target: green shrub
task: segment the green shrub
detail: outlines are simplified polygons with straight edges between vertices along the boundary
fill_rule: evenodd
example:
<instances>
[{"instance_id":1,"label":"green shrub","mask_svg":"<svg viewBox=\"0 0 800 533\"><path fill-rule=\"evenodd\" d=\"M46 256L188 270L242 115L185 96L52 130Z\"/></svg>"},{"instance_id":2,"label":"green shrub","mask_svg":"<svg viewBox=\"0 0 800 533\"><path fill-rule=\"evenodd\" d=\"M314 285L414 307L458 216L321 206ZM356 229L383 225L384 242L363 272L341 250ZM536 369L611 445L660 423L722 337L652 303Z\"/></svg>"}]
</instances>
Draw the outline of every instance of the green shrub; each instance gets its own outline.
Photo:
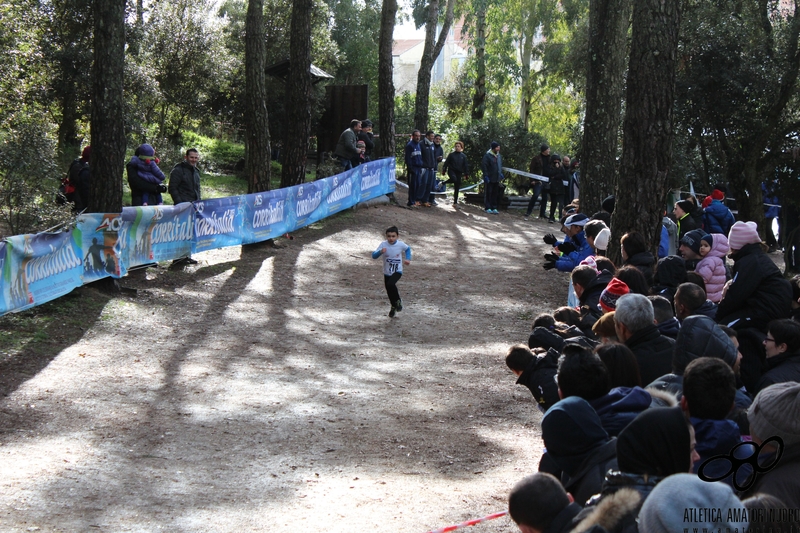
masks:
<instances>
[{"instance_id":1,"label":"green shrub","mask_svg":"<svg viewBox=\"0 0 800 533\"><path fill-rule=\"evenodd\" d=\"M230 171L235 170L240 163L244 158L244 145L223 140L209 138L193 132L186 131L182 133L182 151L194 147L200 151L201 155L200 165L205 170L211 172Z\"/></svg>"}]
</instances>

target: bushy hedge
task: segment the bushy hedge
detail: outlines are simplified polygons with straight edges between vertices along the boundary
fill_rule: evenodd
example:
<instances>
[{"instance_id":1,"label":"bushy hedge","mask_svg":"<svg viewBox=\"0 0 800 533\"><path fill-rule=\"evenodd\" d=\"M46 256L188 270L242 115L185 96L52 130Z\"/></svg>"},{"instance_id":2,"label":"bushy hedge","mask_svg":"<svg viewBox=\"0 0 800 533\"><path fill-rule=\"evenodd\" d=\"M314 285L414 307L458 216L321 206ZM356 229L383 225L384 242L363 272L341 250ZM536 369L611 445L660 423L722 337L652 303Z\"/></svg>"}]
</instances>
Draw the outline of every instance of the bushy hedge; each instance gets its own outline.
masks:
<instances>
[{"instance_id":1,"label":"bushy hedge","mask_svg":"<svg viewBox=\"0 0 800 533\"><path fill-rule=\"evenodd\" d=\"M244 157L244 145L227 141L215 139L203 136L193 132L186 131L182 133L182 144L184 150L193 147L198 149L201 154L201 160L200 164L204 170L219 172L220 171L233 171Z\"/></svg>"}]
</instances>

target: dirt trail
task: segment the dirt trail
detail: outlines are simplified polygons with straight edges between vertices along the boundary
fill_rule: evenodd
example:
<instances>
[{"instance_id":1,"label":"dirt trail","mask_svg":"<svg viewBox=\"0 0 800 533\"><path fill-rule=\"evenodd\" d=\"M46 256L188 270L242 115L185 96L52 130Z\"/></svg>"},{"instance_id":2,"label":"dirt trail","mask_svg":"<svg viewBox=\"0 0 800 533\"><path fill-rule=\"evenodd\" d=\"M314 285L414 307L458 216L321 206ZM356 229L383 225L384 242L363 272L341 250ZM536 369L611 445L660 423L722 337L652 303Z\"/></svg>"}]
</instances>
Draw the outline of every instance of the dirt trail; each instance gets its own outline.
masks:
<instances>
[{"instance_id":1,"label":"dirt trail","mask_svg":"<svg viewBox=\"0 0 800 533\"><path fill-rule=\"evenodd\" d=\"M566 302L567 275L541 269L542 233L558 229L541 221L524 222L519 213L484 214L478 207L411 209L389 205L351 211L297 232L293 241L281 240L276 247L232 248L197 254L200 264L179 272L162 268L126 277L125 285L139 289L137 297L112 297L98 316L87 316L86 333L28 375L12 376L15 384L0 404L0 531L187 531L351 532L357 530L420 532L506 509L506 493L517 480L535 470L541 450L540 416L527 389L516 386L502 359L509 344L526 341L532 317ZM395 319L389 319L380 263L369 258L386 227L397 224L415 257L399 285L405 308ZM507 517L470 529L475 533L516 531Z\"/></svg>"}]
</instances>

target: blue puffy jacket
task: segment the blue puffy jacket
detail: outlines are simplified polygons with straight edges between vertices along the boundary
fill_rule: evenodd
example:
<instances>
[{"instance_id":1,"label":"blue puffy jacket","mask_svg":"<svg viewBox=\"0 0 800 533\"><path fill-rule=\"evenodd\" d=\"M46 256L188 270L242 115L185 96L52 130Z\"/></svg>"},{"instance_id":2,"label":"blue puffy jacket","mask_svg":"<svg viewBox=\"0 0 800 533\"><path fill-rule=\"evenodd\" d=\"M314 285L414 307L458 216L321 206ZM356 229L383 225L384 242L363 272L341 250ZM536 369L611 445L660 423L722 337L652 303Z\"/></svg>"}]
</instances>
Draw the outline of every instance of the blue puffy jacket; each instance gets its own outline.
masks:
<instances>
[{"instance_id":1,"label":"blue puffy jacket","mask_svg":"<svg viewBox=\"0 0 800 533\"><path fill-rule=\"evenodd\" d=\"M731 227L735 221L734 217L730 210L718 200L714 200L704 209L703 216L703 228L706 233L720 233L727 236Z\"/></svg>"},{"instance_id":2,"label":"blue puffy jacket","mask_svg":"<svg viewBox=\"0 0 800 533\"><path fill-rule=\"evenodd\" d=\"M570 272L576 267L586 258L593 254L592 248L586 239L584 231L581 231L570 239L577 249L568 255L562 255L556 262L556 267L559 271L566 272Z\"/></svg>"}]
</instances>

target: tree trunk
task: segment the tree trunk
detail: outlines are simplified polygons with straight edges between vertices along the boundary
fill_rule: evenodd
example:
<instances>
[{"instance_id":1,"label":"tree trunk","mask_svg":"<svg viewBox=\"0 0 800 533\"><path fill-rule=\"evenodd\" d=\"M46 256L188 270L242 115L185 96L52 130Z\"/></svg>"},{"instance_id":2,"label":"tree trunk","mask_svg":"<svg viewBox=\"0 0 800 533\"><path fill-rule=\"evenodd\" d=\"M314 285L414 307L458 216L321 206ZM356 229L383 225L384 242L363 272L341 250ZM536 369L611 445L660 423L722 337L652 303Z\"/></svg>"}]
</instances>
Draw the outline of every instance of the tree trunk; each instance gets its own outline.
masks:
<instances>
[{"instance_id":1,"label":"tree trunk","mask_svg":"<svg viewBox=\"0 0 800 533\"><path fill-rule=\"evenodd\" d=\"M290 68L287 80L287 104L283 163L281 181L281 188L305 182L306 163L311 125L311 108L313 104L312 89L312 80L310 71L311 59L311 17L314 5L313 0L293 0L290 36Z\"/></svg>"},{"instance_id":2,"label":"tree trunk","mask_svg":"<svg viewBox=\"0 0 800 533\"><path fill-rule=\"evenodd\" d=\"M521 38L522 46L520 47L521 51L521 78L520 101L520 121L523 123L526 130L528 129L530 120L531 84L530 76L531 72L531 62L533 46L533 35L526 35L522 31Z\"/></svg>"},{"instance_id":3,"label":"tree trunk","mask_svg":"<svg viewBox=\"0 0 800 533\"><path fill-rule=\"evenodd\" d=\"M643 234L655 255L660 240L662 219L664 214L668 175L672 160L673 120L673 105L675 97L675 75L680 15L679 0L637 0L633 10L633 28L626 98L626 112L623 129L624 141L616 204L612 220L615 235L609 255L613 260L619 256L619 237L630 231L637 231Z\"/></svg>"},{"instance_id":4,"label":"tree trunk","mask_svg":"<svg viewBox=\"0 0 800 533\"><path fill-rule=\"evenodd\" d=\"M471 115L473 120L483 120L485 112L486 90L486 71L485 48L486 26L486 13L487 9L486 0L479 0L478 3L476 17L476 38L474 43L475 49L475 54L476 76Z\"/></svg>"},{"instance_id":5,"label":"tree trunk","mask_svg":"<svg viewBox=\"0 0 800 533\"><path fill-rule=\"evenodd\" d=\"M124 105L125 0L94 0L94 40L93 93L91 119L91 141L92 147L91 170L91 186L88 205L90 212L122 212L122 181L126 143L123 111Z\"/></svg>"},{"instance_id":6,"label":"tree trunk","mask_svg":"<svg viewBox=\"0 0 800 533\"><path fill-rule=\"evenodd\" d=\"M83 106L78 101L76 87L74 81L70 79L63 84L61 88L61 118L58 129L58 153L62 163L66 163L77 157L80 149L81 140L78 136L77 127L77 121L81 118L81 114L79 110ZM62 72L66 79L67 71L62 65Z\"/></svg>"},{"instance_id":7,"label":"tree trunk","mask_svg":"<svg viewBox=\"0 0 800 533\"><path fill-rule=\"evenodd\" d=\"M245 29L245 76L246 80L245 95L245 170L248 186L248 194L270 190L270 165L271 157L265 73L265 32L263 18L263 0L248 0Z\"/></svg>"},{"instance_id":8,"label":"tree trunk","mask_svg":"<svg viewBox=\"0 0 800 533\"><path fill-rule=\"evenodd\" d=\"M428 18L426 24L426 37L418 74L414 122L415 126L424 132L428 129L429 117L429 99L433 65L444 47L454 16L454 0L447 0L445 19L437 41L435 37L439 16L439 0L430 0L428 8Z\"/></svg>"},{"instance_id":9,"label":"tree trunk","mask_svg":"<svg viewBox=\"0 0 800 533\"><path fill-rule=\"evenodd\" d=\"M631 11L631 0L591 0L590 5L588 67L586 93L586 105L581 159L581 178L580 197L581 211L590 214L600 210L602 199L613 192L616 182L616 163L625 74L626 43Z\"/></svg>"},{"instance_id":10,"label":"tree trunk","mask_svg":"<svg viewBox=\"0 0 800 533\"><path fill-rule=\"evenodd\" d=\"M379 103L379 123L380 155L385 157L395 155L395 120L394 110L395 90L392 75L393 68L392 57L393 34L398 6L397 0L383 0L379 44L379 64L378 81Z\"/></svg>"}]
</instances>

